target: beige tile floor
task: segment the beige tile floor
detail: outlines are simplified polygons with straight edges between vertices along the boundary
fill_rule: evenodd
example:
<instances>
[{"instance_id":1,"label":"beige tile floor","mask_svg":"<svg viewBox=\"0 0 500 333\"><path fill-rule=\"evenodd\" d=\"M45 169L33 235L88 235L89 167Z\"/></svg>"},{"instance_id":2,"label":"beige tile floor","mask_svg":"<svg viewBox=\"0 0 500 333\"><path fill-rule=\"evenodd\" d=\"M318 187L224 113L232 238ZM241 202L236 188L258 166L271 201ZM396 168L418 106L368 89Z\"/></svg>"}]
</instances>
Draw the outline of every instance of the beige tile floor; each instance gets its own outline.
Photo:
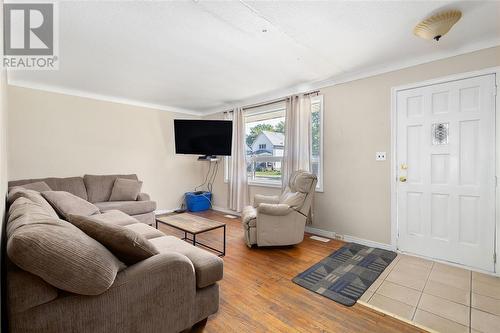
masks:
<instances>
[{"instance_id":1,"label":"beige tile floor","mask_svg":"<svg viewBox=\"0 0 500 333\"><path fill-rule=\"evenodd\" d=\"M500 278L440 263L405 255L400 254L360 298L360 302L396 316L413 323L440 332L500 333Z\"/></svg>"}]
</instances>

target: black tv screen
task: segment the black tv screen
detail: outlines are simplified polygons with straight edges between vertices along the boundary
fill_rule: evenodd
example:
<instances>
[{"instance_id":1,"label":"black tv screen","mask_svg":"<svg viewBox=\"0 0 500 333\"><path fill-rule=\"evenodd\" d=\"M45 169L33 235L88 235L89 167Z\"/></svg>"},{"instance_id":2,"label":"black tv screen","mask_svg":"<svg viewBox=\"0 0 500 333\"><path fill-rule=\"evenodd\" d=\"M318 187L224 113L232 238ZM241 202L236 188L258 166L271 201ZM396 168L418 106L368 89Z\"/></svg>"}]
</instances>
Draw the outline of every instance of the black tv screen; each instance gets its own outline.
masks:
<instances>
[{"instance_id":1,"label":"black tv screen","mask_svg":"<svg viewBox=\"0 0 500 333\"><path fill-rule=\"evenodd\" d=\"M176 154L185 154L206 155L231 156L232 138L232 121L214 120L184 120L174 119L175 144Z\"/></svg>"}]
</instances>

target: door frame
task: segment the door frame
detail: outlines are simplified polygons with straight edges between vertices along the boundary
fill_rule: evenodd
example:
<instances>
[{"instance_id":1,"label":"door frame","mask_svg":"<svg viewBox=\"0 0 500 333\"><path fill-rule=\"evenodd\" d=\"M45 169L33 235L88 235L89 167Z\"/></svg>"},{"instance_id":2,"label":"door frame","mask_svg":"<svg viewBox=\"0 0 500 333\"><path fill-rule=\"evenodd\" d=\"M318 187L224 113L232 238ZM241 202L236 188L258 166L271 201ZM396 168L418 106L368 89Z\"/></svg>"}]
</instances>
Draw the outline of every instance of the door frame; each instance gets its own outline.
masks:
<instances>
[{"instance_id":1,"label":"door frame","mask_svg":"<svg viewBox=\"0 0 500 333\"><path fill-rule=\"evenodd\" d=\"M398 234L399 226L397 216L397 177L398 173L397 156L397 113L396 94L400 91L465 79L491 74L495 74L496 91L495 102L495 158L496 170L495 174L497 180L495 204L495 253L497 257L494 274L500 276L500 189L498 185L498 180L500 176L500 95L497 90L500 85L500 66L496 66L479 70L455 74L423 81L397 86L391 88L391 186L391 248L399 251L398 246ZM480 271L474 268L463 266L473 270Z\"/></svg>"}]
</instances>

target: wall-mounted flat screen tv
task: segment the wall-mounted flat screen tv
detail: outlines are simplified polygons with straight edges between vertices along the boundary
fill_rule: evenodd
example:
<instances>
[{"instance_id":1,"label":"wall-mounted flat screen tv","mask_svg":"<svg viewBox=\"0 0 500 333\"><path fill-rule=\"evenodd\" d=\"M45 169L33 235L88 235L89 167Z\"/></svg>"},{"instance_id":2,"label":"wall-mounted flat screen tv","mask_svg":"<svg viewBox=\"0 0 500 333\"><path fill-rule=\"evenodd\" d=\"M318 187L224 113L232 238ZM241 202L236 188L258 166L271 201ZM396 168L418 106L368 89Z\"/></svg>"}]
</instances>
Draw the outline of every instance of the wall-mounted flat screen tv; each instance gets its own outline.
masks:
<instances>
[{"instance_id":1,"label":"wall-mounted flat screen tv","mask_svg":"<svg viewBox=\"0 0 500 333\"><path fill-rule=\"evenodd\" d=\"M230 156L232 144L232 121L218 120L184 120L174 119L175 144L176 154L188 154L212 156Z\"/></svg>"}]
</instances>

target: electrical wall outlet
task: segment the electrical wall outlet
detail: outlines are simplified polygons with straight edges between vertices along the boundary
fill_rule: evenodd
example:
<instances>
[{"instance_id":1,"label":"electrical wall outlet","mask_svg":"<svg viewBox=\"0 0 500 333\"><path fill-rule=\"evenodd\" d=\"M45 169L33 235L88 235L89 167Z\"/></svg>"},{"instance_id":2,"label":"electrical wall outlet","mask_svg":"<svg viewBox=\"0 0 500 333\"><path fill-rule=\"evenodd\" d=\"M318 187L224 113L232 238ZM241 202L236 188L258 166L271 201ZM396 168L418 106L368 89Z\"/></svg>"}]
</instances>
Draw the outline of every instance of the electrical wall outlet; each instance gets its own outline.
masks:
<instances>
[{"instance_id":1,"label":"electrical wall outlet","mask_svg":"<svg viewBox=\"0 0 500 333\"><path fill-rule=\"evenodd\" d=\"M376 161L385 161L386 159L386 152L376 152Z\"/></svg>"}]
</instances>

